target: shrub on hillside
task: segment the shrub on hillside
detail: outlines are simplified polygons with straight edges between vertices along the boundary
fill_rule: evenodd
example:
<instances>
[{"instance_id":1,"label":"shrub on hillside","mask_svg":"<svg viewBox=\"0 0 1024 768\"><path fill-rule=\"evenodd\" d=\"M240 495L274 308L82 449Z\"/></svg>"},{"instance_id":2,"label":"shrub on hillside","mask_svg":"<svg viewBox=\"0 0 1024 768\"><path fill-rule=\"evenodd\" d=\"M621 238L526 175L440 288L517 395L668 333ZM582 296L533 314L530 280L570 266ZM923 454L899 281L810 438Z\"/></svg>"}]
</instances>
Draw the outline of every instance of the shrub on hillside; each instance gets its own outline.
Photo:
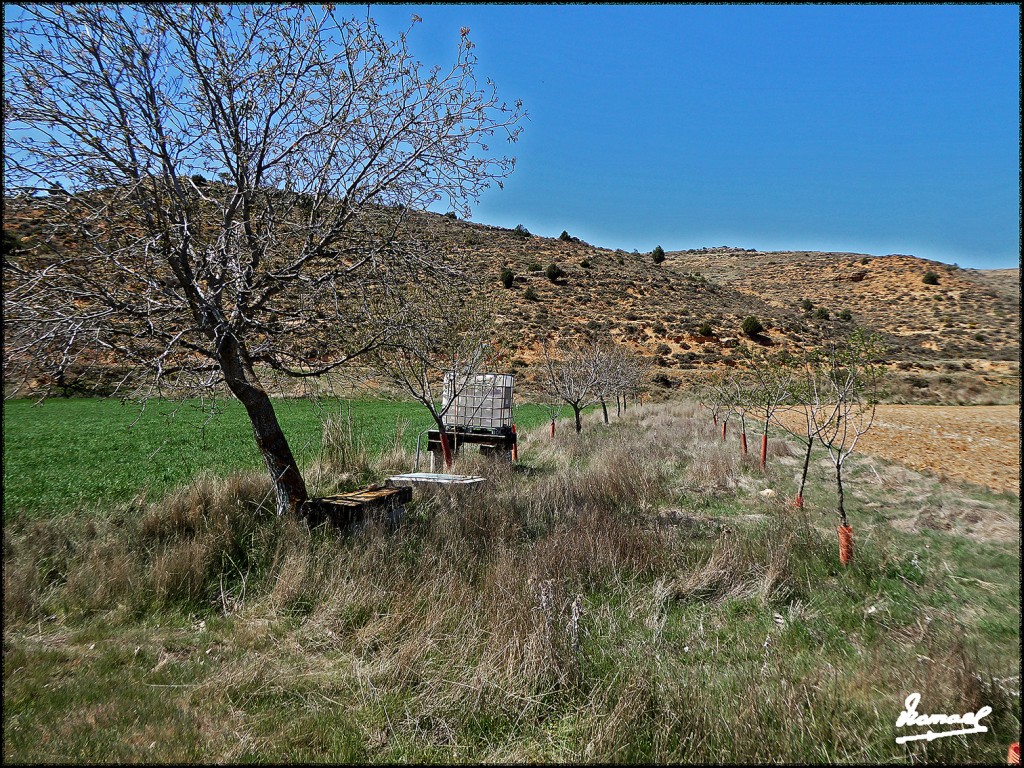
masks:
<instances>
[{"instance_id":1,"label":"shrub on hillside","mask_svg":"<svg viewBox=\"0 0 1024 768\"><path fill-rule=\"evenodd\" d=\"M538 301L539 297L535 290L532 286L528 286L524 293L524 299L531 301Z\"/></svg>"},{"instance_id":2,"label":"shrub on hillside","mask_svg":"<svg viewBox=\"0 0 1024 768\"><path fill-rule=\"evenodd\" d=\"M514 272L507 267L502 269L500 276L501 283L506 288L511 288L514 282Z\"/></svg>"},{"instance_id":3,"label":"shrub on hillside","mask_svg":"<svg viewBox=\"0 0 1024 768\"><path fill-rule=\"evenodd\" d=\"M923 283L929 285L938 285L939 281L937 273L932 270L927 271L923 277Z\"/></svg>"},{"instance_id":4,"label":"shrub on hillside","mask_svg":"<svg viewBox=\"0 0 1024 768\"><path fill-rule=\"evenodd\" d=\"M698 335L705 336L712 336L714 332L712 327L709 322L704 322L698 327L697 331Z\"/></svg>"},{"instance_id":5,"label":"shrub on hillside","mask_svg":"<svg viewBox=\"0 0 1024 768\"><path fill-rule=\"evenodd\" d=\"M662 247L659 245L654 248L652 252L652 258L655 264L659 264L665 260L665 253Z\"/></svg>"},{"instance_id":6,"label":"shrub on hillside","mask_svg":"<svg viewBox=\"0 0 1024 768\"><path fill-rule=\"evenodd\" d=\"M562 241L566 242L570 242L572 239L566 230L563 230L559 238Z\"/></svg>"},{"instance_id":7,"label":"shrub on hillside","mask_svg":"<svg viewBox=\"0 0 1024 768\"><path fill-rule=\"evenodd\" d=\"M810 312L814 307L813 302L806 298L801 300L800 305L801 309L805 312Z\"/></svg>"},{"instance_id":8,"label":"shrub on hillside","mask_svg":"<svg viewBox=\"0 0 1024 768\"><path fill-rule=\"evenodd\" d=\"M851 310L847 308L842 310L839 315L840 320L848 322L852 320L852 314Z\"/></svg>"},{"instance_id":9,"label":"shrub on hillside","mask_svg":"<svg viewBox=\"0 0 1024 768\"><path fill-rule=\"evenodd\" d=\"M580 263L581 268L589 268L591 267L591 263L588 259L584 258Z\"/></svg>"},{"instance_id":10,"label":"shrub on hillside","mask_svg":"<svg viewBox=\"0 0 1024 768\"><path fill-rule=\"evenodd\" d=\"M553 282L564 275L563 271L556 263L550 263L545 271L545 274L548 279Z\"/></svg>"},{"instance_id":11,"label":"shrub on hillside","mask_svg":"<svg viewBox=\"0 0 1024 768\"><path fill-rule=\"evenodd\" d=\"M830 315L829 311L823 307L819 307L816 313L816 316L818 319L827 320L829 319Z\"/></svg>"},{"instance_id":12,"label":"shrub on hillside","mask_svg":"<svg viewBox=\"0 0 1024 768\"><path fill-rule=\"evenodd\" d=\"M527 238L532 237L532 233L522 224L518 224L513 231L513 234L518 237L523 239Z\"/></svg>"},{"instance_id":13,"label":"shrub on hillside","mask_svg":"<svg viewBox=\"0 0 1024 768\"><path fill-rule=\"evenodd\" d=\"M754 337L761 333L764 329L764 328L760 321L754 316L747 316L742 323L742 332L749 337Z\"/></svg>"}]
</instances>

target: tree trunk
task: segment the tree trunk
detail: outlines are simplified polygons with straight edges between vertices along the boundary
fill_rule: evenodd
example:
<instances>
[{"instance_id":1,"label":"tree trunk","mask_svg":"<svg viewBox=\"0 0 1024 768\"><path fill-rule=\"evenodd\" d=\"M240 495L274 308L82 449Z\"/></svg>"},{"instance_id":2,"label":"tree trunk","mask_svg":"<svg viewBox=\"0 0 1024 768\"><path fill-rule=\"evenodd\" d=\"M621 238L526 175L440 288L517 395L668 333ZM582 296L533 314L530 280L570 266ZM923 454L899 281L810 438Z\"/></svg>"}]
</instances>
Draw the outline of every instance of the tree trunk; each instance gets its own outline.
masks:
<instances>
[{"instance_id":1,"label":"tree trunk","mask_svg":"<svg viewBox=\"0 0 1024 768\"><path fill-rule=\"evenodd\" d=\"M795 507L799 508L803 508L803 494L809 469L809 465L813 444L813 439L810 439L808 443L802 470L798 493L796 497Z\"/></svg>"},{"instance_id":2,"label":"tree trunk","mask_svg":"<svg viewBox=\"0 0 1024 768\"><path fill-rule=\"evenodd\" d=\"M577 434L581 433L582 429L581 418L581 409L577 407L573 406L575 422L575 430Z\"/></svg>"},{"instance_id":3,"label":"tree trunk","mask_svg":"<svg viewBox=\"0 0 1024 768\"><path fill-rule=\"evenodd\" d=\"M609 424L609 418L608 411L605 400L603 397L599 399L601 404L603 414L603 418L605 425Z\"/></svg>"},{"instance_id":4,"label":"tree trunk","mask_svg":"<svg viewBox=\"0 0 1024 768\"><path fill-rule=\"evenodd\" d=\"M726 439L727 426L727 422L723 421L722 426L722 441L724 442Z\"/></svg>"},{"instance_id":5,"label":"tree trunk","mask_svg":"<svg viewBox=\"0 0 1024 768\"><path fill-rule=\"evenodd\" d=\"M621 407L620 396L616 394L616 403L617 417L621 417L621 413L622 413Z\"/></svg>"},{"instance_id":6,"label":"tree trunk","mask_svg":"<svg viewBox=\"0 0 1024 768\"><path fill-rule=\"evenodd\" d=\"M550 437L553 439L555 435L555 419L553 418L551 419L550 428Z\"/></svg>"},{"instance_id":7,"label":"tree trunk","mask_svg":"<svg viewBox=\"0 0 1024 768\"><path fill-rule=\"evenodd\" d=\"M842 464L840 460L836 464L837 492L838 513L842 525L847 525L848 523L844 507L844 493L842 483L841 472Z\"/></svg>"},{"instance_id":8,"label":"tree trunk","mask_svg":"<svg viewBox=\"0 0 1024 768\"><path fill-rule=\"evenodd\" d=\"M442 419L435 415L435 423L439 431L439 435L444 463L446 470L451 470L453 463L453 455L452 450L444 424Z\"/></svg>"},{"instance_id":9,"label":"tree trunk","mask_svg":"<svg viewBox=\"0 0 1024 768\"><path fill-rule=\"evenodd\" d=\"M298 513L300 505L309 498L303 478L276 416L270 397L262 387L253 370L244 348L228 334L220 345L220 363L228 388L244 406L251 422L256 442L274 483L278 516L287 512Z\"/></svg>"},{"instance_id":10,"label":"tree trunk","mask_svg":"<svg viewBox=\"0 0 1024 768\"><path fill-rule=\"evenodd\" d=\"M766 471L767 450L768 438L767 431L762 435L760 457L760 468L762 472Z\"/></svg>"}]
</instances>

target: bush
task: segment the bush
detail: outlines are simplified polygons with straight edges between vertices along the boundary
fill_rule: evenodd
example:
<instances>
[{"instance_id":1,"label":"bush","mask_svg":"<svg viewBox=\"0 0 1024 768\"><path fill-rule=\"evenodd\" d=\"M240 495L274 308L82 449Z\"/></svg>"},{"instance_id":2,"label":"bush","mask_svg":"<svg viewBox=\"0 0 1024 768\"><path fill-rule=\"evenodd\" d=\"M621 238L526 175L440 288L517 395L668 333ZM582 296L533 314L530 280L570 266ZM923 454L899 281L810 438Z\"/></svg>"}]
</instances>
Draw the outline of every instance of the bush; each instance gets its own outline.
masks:
<instances>
[{"instance_id":1,"label":"bush","mask_svg":"<svg viewBox=\"0 0 1024 768\"><path fill-rule=\"evenodd\" d=\"M827 320L829 319L830 315L829 311L825 307L820 307L815 314L818 319Z\"/></svg>"},{"instance_id":2,"label":"bush","mask_svg":"<svg viewBox=\"0 0 1024 768\"><path fill-rule=\"evenodd\" d=\"M501 270L500 278L502 285L506 288L511 288L514 282L514 272L507 267Z\"/></svg>"},{"instance_id":3,"label":"bush","mask_svg":"<svg viewBox=\"0 0 1024 768\"><path fill-rule=\"evenodd\" d=\"M444 215L446 219L452 220L454 221L458 219L457 213L454 211L449 211Z\"/></svg>"},{"instance_id":4,"label":"bush","mask_svg":"<svg viewBox=\"0 0 1024 768\"><path fill-rule=\"evenodd\" d=\"M201 174L192 174L191 178L192 182L197 186L204 186L208 183L206 178Z\"/></svg>"},{"instance_id":5,"label":"bush","mask_svg":"<svg viewBox=\"0 0 1024 768\"><path fill-rule=\"evenodd\" d=\"M809 312L813 309L814 305L809 299L805 298L801 300L800 305L801 309L805 312Z\"/></svg>"},{"instance_id":6,"label":"bush","mask_svg":"<svg viewBox=\"0 0 1024 768\"><path fill-rule=\"evenodd\" d=\"M848 322L852 320L852 312L848 308L842 310L839 315L840 320Z\"/></svg>"},{"instance_id":7,"label":"bush","mask_svg":"<svg viewBox=\"0 0 1024 768\"><path fill-rule=\"evenodd\" d=\"M522 224L518 224L513 231L514 235L518 237L523 239L527 238L532 237L532 233Z\"/></svg>"},{"instance_id":8,"label":"bush","mask_svg":"<svg viewBox=\"0 0 1024 768\"><path fill-rule=\"evenodd\" d=\"M572 239L566 230L563 230L559 238L562 241L566 242L570 242Z\"/></svg>"},{"instance_id":9,"label":"bush","mask_svg":"<svg viewBox=\"0 0 1024 768\"><path fill-rule=\"evenodd\" d=\"M531 301L538 301L539 297L535 290L532 286L528 286L524 293L524 299Z\"/></svg>"},{"instance_id":10,"label":"bush","mask_svg":"<svg viewBox=\"0 0 1024 768\"><path fill-rule=\"evenodd\" d=\"M705 336L712 336L714 332L709 322L704 322L698 327L697 331L698 335Z\"/></svg>"},{"instance_id":11,"label":"bush","mask_svg":"<svg viewBox=\"0 0 1024 768\"><path fill-rule=\"evenodd\" d=\"M659 244L652 252L652 258L655 264L659 264L665 260L665 252Z\"/></svg>"},{"instance_id":12,"label":"bush","mask_svg":"<svg viewBox=\"0 0 1024 768\"><path fill-rule=\"evenodd\" d=\"M553 282L565 274L561 268L555 263L550 263L545 271L546 277Z\"/></svg>"},{"instance_id":13,"label":"bush","mask_svg":"<svg viewBox=\"0 0 1024 768\"><path fill-rule=\"evenodd\" d=\"M591 267L591 263L588 259L584 258L580 263L581 268L589 268Z\"/></svg>"},{"instance_id":14,"label":"bush","mask_svg":"<svg viewBox=\"0 0 1024 768\"><path fill-rule=\"evenodd\" d=\"M754 316L747 316L742 323L742 332L749 337L754 337L761 333L764 329L764 328L760 321Z\"/></svg>"},{"instance_id":15,"label":"bush","mask_svg":"<svg viewBox=\"0 0 1024 768\"><path fill-rule=\"evenodd\" d=\"M939 283L938 275L934 271L929 270L925 274L923 278L923 283L929 285L938 285Z\"/></svg>"},{"instance_id":16,"label":"bush","mask_svg":"<svg viewBox=\"0 0 1024 768\"><path fill-rule=\"evenodd\" d=\"M525 269L529 272L533 272L540 271L542 268L539 263L535 262L530 262Z\"/></svg>"}]
</instances>

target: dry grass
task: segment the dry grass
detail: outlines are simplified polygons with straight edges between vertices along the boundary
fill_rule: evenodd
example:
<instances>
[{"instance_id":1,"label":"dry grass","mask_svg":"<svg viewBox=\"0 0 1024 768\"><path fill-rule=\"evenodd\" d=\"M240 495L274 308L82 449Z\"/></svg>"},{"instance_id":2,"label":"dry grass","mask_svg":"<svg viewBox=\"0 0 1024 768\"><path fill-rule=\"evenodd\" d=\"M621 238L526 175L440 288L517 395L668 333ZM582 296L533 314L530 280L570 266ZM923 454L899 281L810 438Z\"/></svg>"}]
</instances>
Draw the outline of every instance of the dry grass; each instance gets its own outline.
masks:
<instances>
[{"instance_id":1,"label":"dry grass","mask_svg":"<svg viewBox=\"0 0 1024 768\"><path fill-rule=\"evenodd\" d=\"M223 761L473 761L796 762L974 759L991 755L1019 725L1019 704L990 678L1018 672L1004 650L981 666L965 619L951 612L946 580L928 578L909 564L900 534L858 521L857 558L849 570L837 566L832 525L817 526L817 510L799 515L743 489L784 483L788 470L771 467L764 476L711 428L707 415L687 403L635 409L608 428L591 413L581 435L561 430L552 441L544 427L524 435L522 466L495 463L470 453L459 458L456 471L486 474L484 486L420 495L396 532L377 525L345 533L275 518L261 477L201 478L136 517L115 517L91 533L51 523L5 533L5 638L45 616L118 615L118 605L134 605L138 616L204 615L206 628L152 649L142 680L180 670L166 694L213 725L201 731L196 748ZM920 690L931 712L994 706L993 734L967 743L893 746L893 713L911 690ZM411 458L395 451L375 467L349 445L326 449L323 468L353 476ZM121 617L125 634L145 632L135 620ZM929 575L942 567L922 553Z\"/></svg>"}]
</instances>

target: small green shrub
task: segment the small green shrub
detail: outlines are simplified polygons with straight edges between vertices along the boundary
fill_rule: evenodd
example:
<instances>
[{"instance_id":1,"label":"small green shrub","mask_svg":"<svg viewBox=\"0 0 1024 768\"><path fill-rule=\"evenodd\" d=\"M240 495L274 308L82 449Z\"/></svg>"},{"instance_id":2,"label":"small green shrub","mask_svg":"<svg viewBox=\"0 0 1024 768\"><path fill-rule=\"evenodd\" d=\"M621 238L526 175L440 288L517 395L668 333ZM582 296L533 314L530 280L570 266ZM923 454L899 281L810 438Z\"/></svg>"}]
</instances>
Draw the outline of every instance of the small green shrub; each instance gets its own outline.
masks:
<instances>
[{"instance_id":1,"label":"small green shrub","mask_svg":"<svg viewBox=\"0 0 1024 768\"><path fill-rule=\"evenodd\" d=\"M532 233L522 224L518 224L513 231L514 235L522 239L532 237Z\"/></svg>"},{"instance_id":2,"label":"small green shrub","mask_svg":"<svg viewBox=\"0 0 1024 768\"><path fill-rule=\"evenodd\" d=\"M698 335L705 336L712 336L714 332L712 327L709 322L704 322L698 327L697 331Z\"/></svg>"},{"instance_id":3,"label":"small green shrub","mask_svg":"<svg viewBox=\"0 0 1024 768\"><path fill-rule=\"evenodd\" d=\"M661 264L665 259L665 253L662 247L659 245L654 248L651 254L653 260L655 264Z\"/></svg>"},{"instance_id":4,"label":"small green shrub","mask_svg":"<svg viewBox=\"0 0 1024 768\"><path fill-rule=\"evenodd\" d=\"M801 309L805 312L810 312L814 308L814 304L809 299L805 298L801 300L800 305Z\"/></svg>"},{"instance_id":5,"label":"small green shrub","mask_svg":"<svg viewBox=\"0 0 1024 768\"><path fill-rule=\"evenodd\" d=\"M506 288L511 288L513 285L515 276L513 271L507 267L502 269L500 276L501 283Z\"/></svg>"},{"instance_id":6,"label":"small green shrub","mask_svg":"<svg viewBox=\"0 0 1024 768\"><path fill-rule=\"evenodd\" d=\"M848 322L852 320L852 314L851 310L847 308L842 310L839 315L840 320Z\"/></svg>"},{"instance_id":7,"label":"small green shrub","mask_svg":"<svg viewBox=\"0 0 1024 768\"><path fill-rule=\"evenodd\" d=\"M545 274L548 279L553 282L565 274L563 270L555 263L550 263L545 271Z\"/></svg>"},{"instance_id":8,"label":"small green shrub","mask_svg":"<svg viewBox=\"0 0 1024 768\"><path fill-rule=\"evenodd\" d=\"M819 307L815 315L818 319L827 320L829 319L830 315L829 311L823 307Z\"/></svg>"},{"instance_id":9,"label":"small green shrub","mask_svg":"<svg viewBox=\"0 0 1024 768\"><path fill-rule=\"evenodd\" d=\"M588 259L584 258L580 263L581 268L589 268L591 267L591 263Z\"/></svg>"},{"instance_id":10,"label":"small green shrub","mask_svg":"<svg viewBox=\"0 0 1024 768\"><path fill-rule=\"evenodd\" d=\"M572 239L566 230L563 230L559 238L562 241L566 242L570 242Z\"/></svg>"},{"instance_id":11,"label":"small green shrub","mask_svg":"<svg viewBox=\"0 0 1024 768\"><path fill-rule=\"evenodd\" d=\"M458 219L457 213L454 211L449 211L444 215L446 219L452 220L454 221Z\"/></svg>"},{"instance_id":12,"label":"small green shrub","mask_svg":"<svg viewBox=\"0 0 1024 768\"><path fill-rule=\"evenodd\" d=\"M540 271L542 268L540 264L536 262L530 262L525 269L529 272L533 272Z\"/></svg>"},{"instance_id":13,"label":"small green shrub","mask_svg":"<svg viewBox=\"0 0 1024 768\"><path fill-rule=\"evenodd\" d=\"M923 277L923 283L929 285L938 285L939 281L937 273L932 270L927 271Z\"/></svg>"},{"instance_id":14,"label":"small green shrub","mask_svg":"<svg viewBox=\"0 0 1024 768\"><path fill-rule=\"evenodd\" d=\"M764 329L764 328L760 321L754 316L747 316L742 323L742 332L749 337L754 337L761 333Z\"/></svg>"},{"instance_id":15,"label":"small green shrub","mask_svg":"<svg viewBox=\"0 0 1024 768\"><path fill-rule=\"evenodd\" d=\"M524 293L524 299L531 301L538 301L539 297L535 290L532 286L528 286Z\"/></svg>"}]
</instances>

